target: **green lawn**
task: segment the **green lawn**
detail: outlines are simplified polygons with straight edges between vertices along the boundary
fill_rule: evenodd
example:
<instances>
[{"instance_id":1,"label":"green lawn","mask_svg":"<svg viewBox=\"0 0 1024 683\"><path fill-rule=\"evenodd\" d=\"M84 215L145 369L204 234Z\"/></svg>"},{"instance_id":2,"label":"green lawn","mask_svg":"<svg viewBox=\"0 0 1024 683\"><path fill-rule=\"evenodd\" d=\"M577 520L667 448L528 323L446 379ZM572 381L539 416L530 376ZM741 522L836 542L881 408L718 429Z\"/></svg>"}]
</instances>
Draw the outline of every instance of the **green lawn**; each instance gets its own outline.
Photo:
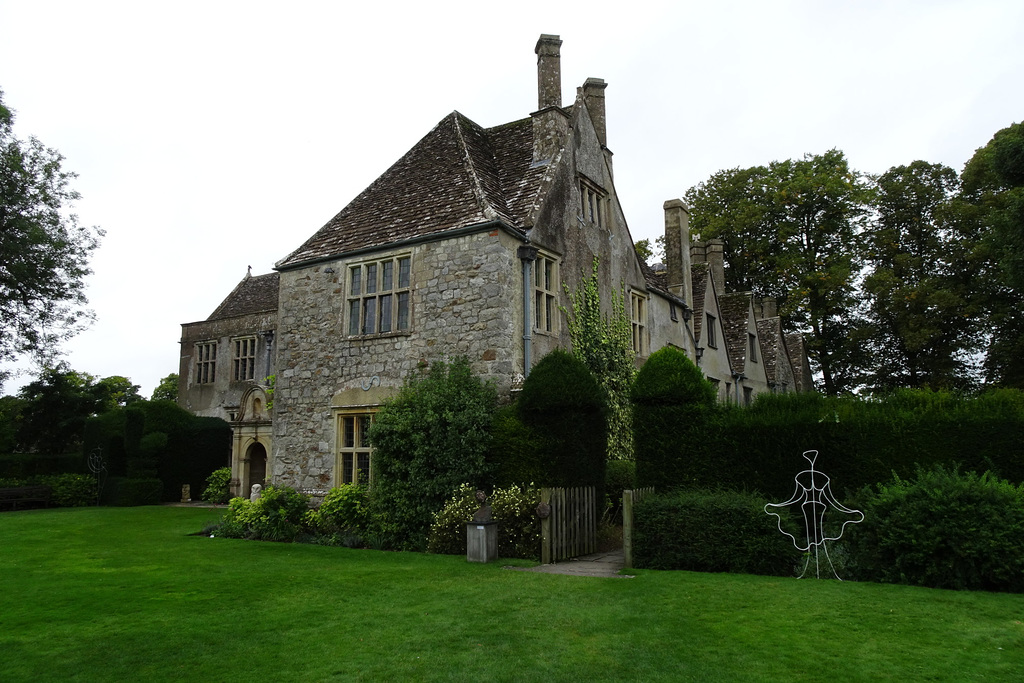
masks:
<instances>
[{"instance_id":1,"label":"green lawn","mask_svg":"<svg viewBox=\"0 0 1024 683\"><path fill-rule=\"evenodd\" d=\"M469 565L463 558L231 540L190 535L218 517L219 511L189 508L69 509L0 513L0 681L308 681L347 680L584 681L588 680L747 681L1019 681L1024 675L1024 596L944 591L859 583L640 570L634 579L600 579L508 571L497 565Z\"/></svg>"}]
</instances>

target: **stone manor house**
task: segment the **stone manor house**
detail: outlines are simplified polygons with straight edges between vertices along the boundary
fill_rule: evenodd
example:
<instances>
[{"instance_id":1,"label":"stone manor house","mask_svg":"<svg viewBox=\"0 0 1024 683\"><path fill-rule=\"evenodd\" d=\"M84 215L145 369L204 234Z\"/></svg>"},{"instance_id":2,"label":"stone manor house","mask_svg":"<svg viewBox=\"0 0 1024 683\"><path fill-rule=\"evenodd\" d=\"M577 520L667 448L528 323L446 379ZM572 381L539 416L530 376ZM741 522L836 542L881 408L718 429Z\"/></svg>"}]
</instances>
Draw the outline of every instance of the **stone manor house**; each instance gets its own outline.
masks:
<instances>
[{"instance_id":1,"label":"stone manor house","mask_svg":"<svg viewBox=\"0 0 1024 683\"><path fill-rule=\"evenodd\" d=\"M615 189L605 121L605 81L588 78L569 106L562 103L559 36L542 35L537 43L538 105L528 117L486 129L457 112L447 115L408 152L299 247L279 261L270 275L246 276L206 320L182 325L179 404L197 414L225 418L233 427L232 482L236 495L265 480L319 493L343 482L367 482L372 459L366 431L380 405L399 390L412 370L445 358L467 356L475 371L506 395L516 390L536 360L557 347L571 347L563 307L569 305L563 284L574 291L598 258L602 305L609 305L613 291L624 291L638 366L652 351L671 344L683 350L718 388L720 400L747 403L759 392L810 389L811 373L801 337L784 335L771 301L757 301L748 293L725 293L722 243L690 241L687 207L678 198L665 202L665 265L654 271L638 258ZM276 377L272 395L268 395L269 376Z\"/></svg>"}]
</instances>

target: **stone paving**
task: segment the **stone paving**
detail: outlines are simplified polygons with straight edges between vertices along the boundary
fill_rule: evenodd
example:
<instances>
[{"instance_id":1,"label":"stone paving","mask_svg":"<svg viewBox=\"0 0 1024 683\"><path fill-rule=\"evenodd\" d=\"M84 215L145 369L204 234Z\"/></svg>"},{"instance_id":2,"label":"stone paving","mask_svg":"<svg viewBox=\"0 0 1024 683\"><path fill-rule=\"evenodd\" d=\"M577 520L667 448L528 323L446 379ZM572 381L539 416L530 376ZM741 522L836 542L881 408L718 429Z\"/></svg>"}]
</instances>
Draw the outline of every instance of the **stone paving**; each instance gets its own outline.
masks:
<instances>
[{"instance_id":1,"label":"stone paving","mask_svg":"<svg viewBox=\"0 0 1024 683\"><path fill-rule=\"evenodd\" d=\"M596 553L556 563L546 564L528 568L522 567L504 567L510 570L579 576L613 578L635 578L631 575L619 573L624 569L624 554L621 548L617 550Z\"/></svg>"}]
</instances>

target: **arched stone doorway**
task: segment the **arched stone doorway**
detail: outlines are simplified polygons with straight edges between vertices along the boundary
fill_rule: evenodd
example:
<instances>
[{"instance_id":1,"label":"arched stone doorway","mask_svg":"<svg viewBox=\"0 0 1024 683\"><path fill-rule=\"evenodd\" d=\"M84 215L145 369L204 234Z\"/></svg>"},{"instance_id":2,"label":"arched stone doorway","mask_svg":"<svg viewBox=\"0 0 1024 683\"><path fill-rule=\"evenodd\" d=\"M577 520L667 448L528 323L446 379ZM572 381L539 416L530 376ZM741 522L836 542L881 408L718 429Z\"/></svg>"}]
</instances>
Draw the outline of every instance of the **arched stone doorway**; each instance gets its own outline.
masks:
<instances>
[{"instance_id":1,"label":"arched stone doorway","mask_svg":"<svg viewBox=\"0 0 1024 683\"><path fill-rule=\"evenodd\" d=\"M247 496L254 484L265 485L266 474L267 470L267 451L263 444L259 442L255 442L247 448L245 459L248 465L247 470L248 473L247 480L244 487L243 494Z\"/></svg>"}]
</instances>

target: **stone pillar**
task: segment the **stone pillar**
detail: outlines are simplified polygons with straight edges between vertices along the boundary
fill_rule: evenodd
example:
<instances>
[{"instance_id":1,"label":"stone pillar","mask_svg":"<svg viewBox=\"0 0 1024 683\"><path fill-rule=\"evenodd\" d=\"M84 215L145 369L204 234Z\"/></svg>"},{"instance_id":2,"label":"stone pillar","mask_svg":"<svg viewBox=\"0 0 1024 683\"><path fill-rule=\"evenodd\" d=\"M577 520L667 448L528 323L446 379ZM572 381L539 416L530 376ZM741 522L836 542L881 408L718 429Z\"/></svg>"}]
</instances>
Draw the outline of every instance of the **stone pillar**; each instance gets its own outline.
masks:
<instances>
[{"instance_id":1,"label":"stone pillar","mask_svg":"<svg viewBox=\"0 0 1024 683\"><path fill-rule=\"evenodd\" d=\"M691 267L691 255L689 237L689 211L685 203L680 199L673 199L665 202L663 206L665 218L665 253L668 290L682 299L689 308L693 309Z\"/></svg>"}]
</instances>

